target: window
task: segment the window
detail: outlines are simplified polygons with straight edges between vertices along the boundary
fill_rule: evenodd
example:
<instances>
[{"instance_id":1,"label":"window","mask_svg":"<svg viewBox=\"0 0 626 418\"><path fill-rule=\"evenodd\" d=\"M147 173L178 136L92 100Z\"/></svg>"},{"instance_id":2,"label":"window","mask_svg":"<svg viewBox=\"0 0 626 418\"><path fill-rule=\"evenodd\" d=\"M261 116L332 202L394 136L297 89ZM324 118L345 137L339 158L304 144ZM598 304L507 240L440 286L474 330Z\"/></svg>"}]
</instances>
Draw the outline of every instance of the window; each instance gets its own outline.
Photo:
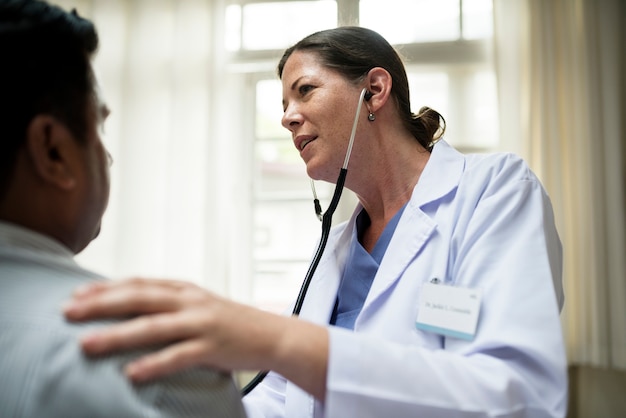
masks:
<instances>
[{"instance_id":1,"label":"window","mask_svg":"<svg viewBox=\"0 0 626 418\"><path fill-rule=\"evenodd\" d=\"M251 304L273 311L284 311L296 296L321 230L321 225L314 214L311 191L305 167L294 148L289 134L280 124L282 113L280 83L275 73L275 67L284 49L310 33L340 25L358 25L368 27L379 32L396 47L405 61L410 83L412 108L415 113L424 105L434 108L444 115L448 124L445 139L463 151L488 150L497 146L497 125L495 79L491 59L492 9L490 0L386 0L383 7L380 0L338 0L284 1L231 0L225 10L225 43L229 68L238 73L248 90L244 97L253 98L256 111L249 123L254 124L253 153L249 216L251 220ZM333 221L334 225L350 216L356 200L347 189ZM316 183L317 194L325 208L333 190L333 185Z\"/></svg>"},{"instance_id":2,"label":"window","mask_svg":"<svg viewBox=\"0 0 626 418\"><path fill-rule=\"evenodd\" d=\"M336 26L336 2L331 0L310 1L238 2L227 7L226 14L227 40L226 46L229 51L284 49L310 33L322 29Z\"/></svg>"}]
</instances>

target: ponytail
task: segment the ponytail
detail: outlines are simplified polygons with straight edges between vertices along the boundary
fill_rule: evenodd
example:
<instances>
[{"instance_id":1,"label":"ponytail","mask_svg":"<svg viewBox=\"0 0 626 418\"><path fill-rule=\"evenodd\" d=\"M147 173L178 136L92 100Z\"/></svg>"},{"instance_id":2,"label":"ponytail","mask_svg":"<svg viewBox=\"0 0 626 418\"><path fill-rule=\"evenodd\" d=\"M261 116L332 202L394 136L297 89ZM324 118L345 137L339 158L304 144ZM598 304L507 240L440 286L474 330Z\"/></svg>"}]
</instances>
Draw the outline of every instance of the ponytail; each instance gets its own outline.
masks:
<instances>
[{"instance_id":1,"label":"ponytail","mask_svg":"<svg viewBox=\"0 0 626 418\"><path fill-rule=\"evenodd\" d=\"M412 113L409 126L409 130L423 147L430 152L437 141L442 138L446 128L445 120L442 115L433 109L426 107L422 107L417 115Z\"/></svg>"}]
</instances>

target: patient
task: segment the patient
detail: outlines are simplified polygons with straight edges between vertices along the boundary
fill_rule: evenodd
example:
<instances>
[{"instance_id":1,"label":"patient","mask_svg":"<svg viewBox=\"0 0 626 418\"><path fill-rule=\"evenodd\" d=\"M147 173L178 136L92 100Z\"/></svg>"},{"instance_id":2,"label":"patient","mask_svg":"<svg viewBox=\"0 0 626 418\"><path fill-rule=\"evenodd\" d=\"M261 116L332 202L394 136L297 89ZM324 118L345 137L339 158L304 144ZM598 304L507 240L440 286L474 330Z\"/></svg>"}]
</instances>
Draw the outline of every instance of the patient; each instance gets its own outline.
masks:
<instances>
[{"instance_id":1,"label":"patient","mask_svg":"<svg viewBox=\"0 0 626 418\"><path fill-rule=\"evenodd\" d=\"M59 308L77 286L99 276L78 266L73 257L82 250L98 235L101 219L108 202L110 157L99 136L108 111L97 92L97 83L92 71L91 59L98 46L97 32L90 21L38 0L1 0L0 5L0 381L0 417L168 417L172 416L243 417L244 413L238 390L230 374L207 369L195 369L142 385L132 385L122 372L123 366L139 352L89 359L83 356L77 340L88 329L105 323L71 324L65 321Z\"/></svg>"}]
</instances>

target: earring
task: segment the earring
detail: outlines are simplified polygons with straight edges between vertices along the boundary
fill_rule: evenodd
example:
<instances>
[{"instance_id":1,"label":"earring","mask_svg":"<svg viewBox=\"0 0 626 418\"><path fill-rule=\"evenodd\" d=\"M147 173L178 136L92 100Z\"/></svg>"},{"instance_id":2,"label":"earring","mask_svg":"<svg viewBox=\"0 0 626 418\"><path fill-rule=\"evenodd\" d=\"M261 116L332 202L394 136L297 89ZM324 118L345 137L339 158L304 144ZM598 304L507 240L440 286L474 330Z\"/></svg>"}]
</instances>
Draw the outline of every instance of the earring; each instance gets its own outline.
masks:
<instances>
[{"instance_id":1,"label":"earring","mask_svg":"<svg viewBox=\"0 0 626 418\"><path fill-rule=\"evenodd\" d=\"M376 119L376 118L374 113L370 111L368 115L368 120L372 122Z\"/></svg>"}]
</instances>

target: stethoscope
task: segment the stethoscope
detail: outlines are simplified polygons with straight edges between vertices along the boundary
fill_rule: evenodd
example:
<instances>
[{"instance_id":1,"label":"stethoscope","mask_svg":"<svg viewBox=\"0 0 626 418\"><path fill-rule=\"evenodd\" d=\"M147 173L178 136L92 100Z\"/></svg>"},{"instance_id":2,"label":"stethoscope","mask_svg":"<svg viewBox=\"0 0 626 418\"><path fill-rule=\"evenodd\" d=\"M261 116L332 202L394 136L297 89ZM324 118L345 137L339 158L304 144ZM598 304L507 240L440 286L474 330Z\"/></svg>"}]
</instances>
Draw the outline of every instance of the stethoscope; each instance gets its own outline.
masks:
<instances>
[{"instance_id":1,"label":"stethoscope","mask_svg":"<svg viewBox=\"0 0 626 418\"><path fill-rule=\"evenodd\" d=\"M351 153L358 123L358 119L364 99L368 101L371 95L365 88L361 92L354 119L350 138L343 165L339 174L331 201L326 212L322 214L322 209L316 194L313 180L311 180L311 186L313 191L315 212L317 216L322 222L322 234L317 249L308 269L302 284L291 315L299 315L311 281L313 276L322 257L329 237L332 224L332 217L338 205L343 190L347 172L347 168ZM246 395L256 387L267 375L269 371L261 371L241 390L242 397Z\"/></svg>"}]
</instances>

